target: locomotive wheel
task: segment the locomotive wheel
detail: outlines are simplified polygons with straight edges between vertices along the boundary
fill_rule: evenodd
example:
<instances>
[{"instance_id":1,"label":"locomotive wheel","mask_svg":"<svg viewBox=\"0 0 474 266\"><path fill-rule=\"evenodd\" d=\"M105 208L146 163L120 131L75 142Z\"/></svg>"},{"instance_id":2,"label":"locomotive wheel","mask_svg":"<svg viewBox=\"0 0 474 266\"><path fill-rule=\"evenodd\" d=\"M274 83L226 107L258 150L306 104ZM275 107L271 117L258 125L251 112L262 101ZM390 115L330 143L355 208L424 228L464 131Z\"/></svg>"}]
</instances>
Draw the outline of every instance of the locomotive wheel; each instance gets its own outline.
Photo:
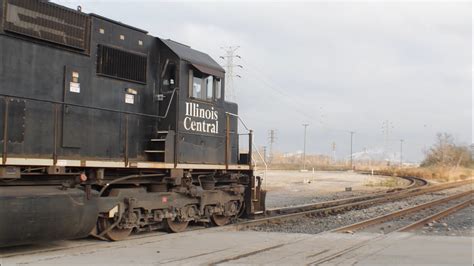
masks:
<instances>
[{"instance_id":1,"label":"locomotive wheel","mask_svg":"<svg viewBox=\"0 0 474 266\"><path fill-rule=\"evenodd\" d=\"M131 233L133 229L134 228L126 229L120 229L115 227L107 232L104 236L110 240L113 241L118 241L126 239ZM105 218L99 218L98 224L98 228L99 234L111 226L114 222L109 219Z\"/></svg>"},{"instance_id":2,"label":"locomotive wheel","mask_svg":"<svg viewBox=\"0 0 474 266\"><path fill-rule=\"evenodd\" d=\"M214 214L211 216L211 220L214 225L219 226L223 226L229 223L232 217L228 216Z\"/></svg>"},{"instance_id":3,"label":"locomotive wheel","mask_svg":"<svg viewBox=\"0 0 474 266\"><path fill-rule=\"evenodd\" d=\"M189 221L183 221L183 222L171 219L172 218L168 218L163 221L164 227L168 232L173 233L177 233L185 231L189 223Z\"/></svg>"}]
</instances>

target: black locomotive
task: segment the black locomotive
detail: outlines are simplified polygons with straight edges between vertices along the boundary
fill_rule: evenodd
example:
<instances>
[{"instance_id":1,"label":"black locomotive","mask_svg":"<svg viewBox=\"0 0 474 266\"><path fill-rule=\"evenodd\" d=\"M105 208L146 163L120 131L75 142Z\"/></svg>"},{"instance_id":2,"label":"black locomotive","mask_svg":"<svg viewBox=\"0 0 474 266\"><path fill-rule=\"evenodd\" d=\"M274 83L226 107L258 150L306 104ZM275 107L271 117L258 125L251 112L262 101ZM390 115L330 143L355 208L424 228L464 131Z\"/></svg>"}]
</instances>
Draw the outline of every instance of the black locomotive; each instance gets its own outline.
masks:
<instances>
[{"instance_id":1,"label":"black locomotive","mask_svg":"<svg viewBox=\"0 0 474 266\"><path fill-rule=\"evenodd\" d=\"M251 215L264 210L264 193L260 185L260 178L254 176L252 165L252 131L248 132L248 153L239 153L239 141L237 105L224 100L224 70L208 55L180 43L151 36L146 31L94 14L87 14L46 1L32 0L0 0L0 247L59 239L79 238L91 234L102 239L117 240L124 239L133 231L146 231L164 228L171 232L183 231L190 221L223 225L239 215Z\"/></svg>"}]
</instances>

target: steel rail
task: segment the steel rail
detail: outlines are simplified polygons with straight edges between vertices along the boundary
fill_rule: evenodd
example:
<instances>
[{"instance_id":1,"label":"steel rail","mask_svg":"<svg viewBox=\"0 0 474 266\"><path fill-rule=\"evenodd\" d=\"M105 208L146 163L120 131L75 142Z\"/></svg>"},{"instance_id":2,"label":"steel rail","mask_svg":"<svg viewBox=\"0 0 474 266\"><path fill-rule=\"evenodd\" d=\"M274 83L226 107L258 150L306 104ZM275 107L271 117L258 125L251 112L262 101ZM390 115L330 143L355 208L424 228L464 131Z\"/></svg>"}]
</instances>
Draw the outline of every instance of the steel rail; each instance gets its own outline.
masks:
<instances>
[{"instance_id":1,"label":"steel rail","mask_svg":"<svg viewBox=\"0 0 474 266\"><path fill-rule=\"evenodd\" d=\"M357 230L378 224L380 224L394 219L403 216L425 209L432 207L467 196L473 193L474 189L460 193L456 194L439 199L435 200L412 207L394 212L384 215L379 216L374 218L362 221L357 223L331 230L331 232L346 232L350 231L353 232Z\"/></svg>"},{"instance_id":2,"label":"steel rail","mask_svg":"<svg viewBox=\"0 0 474 266\"><path fill-rule=\"evenodd\" d=\"M340 251L312 262L305 264L308 265L319 265L325 263L330 263L332 260L342 256L348 253L366 246L377 241L381 240L386 239L394 232L406 232L414 229L430 221L442 218L450 214L466 207L473 203L473 199L472 198L468 200L444 210L436 214L418 221L395 231L393 231L387 234L378 235L375 237L368 239L344 249ZM467 192L472 193L472 190Z\"/></svg>"},{"instance_id":3,"label":"steel rail","mask_svg":"<svg viewBox=\"0 0 474 266\"><path fill-rule=\"evenodd\" d=\"M295 206L286 207L278 208L272 208L267 210L266 213L267 216L271 216L283 214L287 214L299 212L309 210L328 207L340 205L357 201L361 201L371 199L383 197L387 196L387 193L391 193L393 192L411 188L416 187L417 179L413 178L405 177L401 177L411 182L408 186L394 190L389 190L385 192L377 193L369 194L371 195L351 197L340 199L328 201L316 203L306 204Z\"/></svg>"},{"instance_id":4,"label":"steel rail","mask_svg":"<svg viewBox=\"0 0 474 266\"><path fill-rule=\"evenodd\" d=\"M275 215L251 220L241 221L237 223L229 225L228 228L232 227L238 230L252 227L264 224L272 223L274 221L281 221L293 219L306 216L326 216L332 214L350 210L359 209L383 203L402 199L424 194L443 190L471 183L474 181L470 179L451 183L419 188L414 188L407 191L402 191L394 193L390 193L385 194L385 197L380 197L359 201L346 202L344 199L343 203L335 206L326 206L318 208L291 213ZM321 204L328 204L336 202L341 200L326 202Z\"/></svg>"},{"instance_id":5,"label":"steel rail","mask_svg":"<svg viewBox=\"0 0 474 266\"><path fill-rule=\"evenodd\" d=\"M411 181L411 182L407 187L399 188L395 190L390 190L385 192L372 194L363 196L353 197L329 201L322 202L288 207L268 209L266 212L266 216L274 216L278 215L296 213L304 211L307 211L345 204L356 202L360 202L368 200L387 197L387 195L396 195L402 193L415 193L422 189L426 189L425 193L431 192L431 190L444 189L450 188L466 184L472 183L474 181L472 179L459 181L436 185L428 186L428 182L426 180L415 177L401 177Z\"/></svg>"},{"instance_id":6,"label":"steel rail","mask_svg":"<svg viewBox=\"0 0 474 266\"><path fill-rule=\"evenodd\" d=\"M452 206L446 209L428 217L419 220L411 224L397 230L399 232L407 232L418 228L426 224L435 220L438 220L447 216L462 209L467 207L473 203L474 203L474 199L472 198L471 198L461 203L454 206Z\"/></svg>"}]
</instances>

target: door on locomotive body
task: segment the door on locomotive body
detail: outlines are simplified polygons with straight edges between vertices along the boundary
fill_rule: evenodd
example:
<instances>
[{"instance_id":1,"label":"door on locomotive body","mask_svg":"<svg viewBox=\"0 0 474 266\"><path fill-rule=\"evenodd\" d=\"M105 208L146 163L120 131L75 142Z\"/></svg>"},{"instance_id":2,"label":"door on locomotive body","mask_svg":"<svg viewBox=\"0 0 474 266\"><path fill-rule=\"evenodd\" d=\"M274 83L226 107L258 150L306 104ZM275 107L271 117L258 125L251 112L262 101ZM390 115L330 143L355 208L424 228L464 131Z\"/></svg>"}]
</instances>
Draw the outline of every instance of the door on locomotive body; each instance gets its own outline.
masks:
<instances>
[{"instance_id":1,"label":"door on locomotive body","mask_svg":"<svg viewBox=\"0 0 474 266\"><path fill-rule=\"evenodd\" d=\"M157 105L159 109L157 114L162 116L167 115L164 119L166 125L172 124L168 118L173 119L172 114L173 112L169 109L172 109L172 101L176 100L175 94L178 87L178 63L179 59L172 57L168 55L170 57L166 59L161 67L161 72L158 79L161 81L160 90L162 97L163 98L156 101L161 103ZM155 96L160 94L155 92Z\"/></svg>"},{"instance_id":2,"label":"door on locomotive body","mask_svg":"<svg viewBox=\"0 0 474 266\"><path fill-rule=\"evenodd\" d=\"M90 101L90 70L84 67L74 66L65 65L64 88L63 100L65 104L63 108L62 139L62 144L63 148L80 148L83 146L85 139L85 134L83 133L89 130L85 127L89 124L87 120L88 118L89 110L85 108L76 105L87 105ZM73 104L75 105L68 105L68 103Z\"/></svg>"},{"instance_id":3,"label":"door on locomotive body","mask_svg":"<svg viewBox=\"0 0 474 266\"><path fill-rule=\"evenodd\" d=\"M180 104L179 116L178 159L180 163L217 164L225 164L226 126L223 92L223 73L208 68L193 64L189 64L187 79L187 95L181 99Z\"/></svg>"},{"instance_id":4,"label":"door on locomotive body","mask_svg":"<svg viewBox=\"0 0 474 266\"><path fill-rule=\"evenodd\" d=\"M107 107L111 109L117 109L116 107L110 108L111 104L117 103L118 97L115 97L109 90L97 87L97 83L92 81L91 68L82 66L66 65L64 75L64 88L62 114L62 155L66 156L85 157L96 157L114 159L122 158L120 149L125 145L119 141L125 141L120 136L124 130L125 124L125 119L119 113L91 109L90 106ZM132 148L134 143L129 143L129 156L134 156L136 152L136 148ZM135 117L130 117L128 123L130 128L133 128L134 121ZM119 100L125 99L125 90L123 96ZM138 97L134 102L138 104ZM129 135L133 136L131 129Z\"/></svg>"}]
</instances>

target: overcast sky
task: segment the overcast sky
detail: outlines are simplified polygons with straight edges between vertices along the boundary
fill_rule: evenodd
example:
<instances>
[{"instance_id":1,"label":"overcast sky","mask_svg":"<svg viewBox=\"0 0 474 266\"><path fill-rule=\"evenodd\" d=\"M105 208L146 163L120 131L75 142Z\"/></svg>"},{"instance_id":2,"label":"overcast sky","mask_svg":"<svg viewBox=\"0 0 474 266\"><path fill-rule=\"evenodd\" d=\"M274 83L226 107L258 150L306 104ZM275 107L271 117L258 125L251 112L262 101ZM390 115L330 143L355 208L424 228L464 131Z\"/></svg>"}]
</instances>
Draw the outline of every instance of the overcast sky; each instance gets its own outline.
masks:
<instances>
[{"instance_id":1,"label":"overcast sky","mask_svg":"<svg viewBox=\"0 0 474 266\"><path fill-rule=\"evenodd\" d=\"M149 31L151 35L173 39L210 54L218 62L224 64L218 57L224 54L221 46L240 45L238 53L243 59L235 61L245 68L236 71L243 78L234 80L241 115L255 131L257 145L268 145L267 136L270 129L277 129L276 151L291 152L303 149L303 123L309 123L307 150L311 153L331 154L331 143L335 141L337 157L342 158L349 155L350 131L355 131L354 150L379 149L384 147L383 121L388 120L390 125L389 148L392 152L399 151L399 140L404 139L404 157L414 162L423 159L423 150L431 145L437 132L450 132L458 142L468 144L472 142L472 5L470 1L456 2L322 2L291 3L287 2L188 2L55 0L71 7L82 6L84 12L96 13Z\"/></svg>"}]
</instances>

